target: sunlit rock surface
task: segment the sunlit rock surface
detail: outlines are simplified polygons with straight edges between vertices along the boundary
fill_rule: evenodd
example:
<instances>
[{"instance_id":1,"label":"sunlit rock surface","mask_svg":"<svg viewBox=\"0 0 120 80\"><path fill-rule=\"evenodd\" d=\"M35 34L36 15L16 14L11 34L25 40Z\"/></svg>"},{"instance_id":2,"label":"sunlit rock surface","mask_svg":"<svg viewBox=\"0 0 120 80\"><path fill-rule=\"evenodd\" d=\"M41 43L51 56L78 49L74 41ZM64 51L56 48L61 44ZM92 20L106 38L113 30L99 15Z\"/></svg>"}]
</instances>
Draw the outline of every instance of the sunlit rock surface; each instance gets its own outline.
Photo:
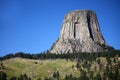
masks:
<instances>
[{"instance_id":1,"label":"sunlit rock surface","mask_svg":"<svg viewBox=\"0 0 120 80\"><path fill-rule=\"evenodd\" d=\"M59 54L63 53L67 53L84 52L98 52L107 50L107 46L103 37L101 33L99 25L96 14L93 11L89 10L74 10L76 11L72 11L67 14L64 18L62 26L60 35L59 39L55 42L50 50L50 53L59 53Z\"/></svg>"}]
</instances>

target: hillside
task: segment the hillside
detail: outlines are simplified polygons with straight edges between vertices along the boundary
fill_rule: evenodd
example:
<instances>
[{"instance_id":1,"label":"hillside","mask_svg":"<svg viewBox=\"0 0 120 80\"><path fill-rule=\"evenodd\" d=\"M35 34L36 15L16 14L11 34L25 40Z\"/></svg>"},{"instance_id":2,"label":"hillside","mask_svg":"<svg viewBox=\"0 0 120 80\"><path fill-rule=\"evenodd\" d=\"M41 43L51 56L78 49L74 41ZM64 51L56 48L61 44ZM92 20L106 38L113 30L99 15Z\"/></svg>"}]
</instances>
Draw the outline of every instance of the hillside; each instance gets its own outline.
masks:
<instances>
[{"instance_id":1,"label":"hillside","mask_svg":"<svg viewBox=\"0 0 120 80\"><path fill-rule=\"evenodd\" d=\"M8 78L10 78L14 76L20 76L20 74L26 74L31 78L34 80L35 80L40 77L43 78L46 76L50 77L56 70L59 70L61 75L60 74L60 78L64 78L66 73L73 73L74 76L79 76L79 71L78 71L74 69L72 69L72 65L74 65L77 63L74 61L67 61L63 59L49 60L34 60L28 59L18 58L14 58L12 59L7 60L0 62L1 63L3 63L6 68L5 72L7 73Z\"/></svg>"},{"instance_id":2,"label":"hillside","mask_svg":"<svg viewBox=\"0 0 120 80\"><path fill-rule=\"evenodd\" d=\"M0 61L0 80L6 80L6 77L7 75L7 79L8 80L111 80L120 80L120 53L119 51L113 52L107 52L99 54L100 53L88 53L64 54L44 54L44 57L43 54L39 54L39 57L37 61L37 59L30 59L17 57L13 56L15 58L11 58L8 55L3 57L3 60ZM25 57L26 54L23 54L22 57ZM41 61L39 58L42 58ZM3 75L4 72L6 75ZM38 56L37 54L36 58ZM8 58L7 59L7 60L4 59ZM17 53L16 55L18 55ZM29 78L31 79L28 79Z\"/></svg>"}]
</instances>

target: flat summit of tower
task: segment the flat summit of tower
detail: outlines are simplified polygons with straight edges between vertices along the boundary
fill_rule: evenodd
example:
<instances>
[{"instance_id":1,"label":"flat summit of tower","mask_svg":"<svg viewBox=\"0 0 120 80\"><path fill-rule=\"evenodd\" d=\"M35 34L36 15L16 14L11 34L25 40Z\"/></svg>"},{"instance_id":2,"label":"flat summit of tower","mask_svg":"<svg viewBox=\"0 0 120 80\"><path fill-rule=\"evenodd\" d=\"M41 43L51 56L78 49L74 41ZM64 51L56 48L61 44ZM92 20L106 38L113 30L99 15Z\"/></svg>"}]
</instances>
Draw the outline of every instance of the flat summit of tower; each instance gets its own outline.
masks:
<instances>
[{"instance_id":1,"label":"flat summit of tower","mask_svg":"<svg viewBox=\"0 0 120 80\"><path fill-rule=\"evenodd\" d=\"M75 10L70 12L64 17L64 18L60 34L59 39L55 42L50 50L50 53L66 53L83 52L98 52L108 50L108 46L107 46L103 37L101 33L97 18L96 14L94 14L96 13L90 10Z\"/></svg>"}]
</instances>

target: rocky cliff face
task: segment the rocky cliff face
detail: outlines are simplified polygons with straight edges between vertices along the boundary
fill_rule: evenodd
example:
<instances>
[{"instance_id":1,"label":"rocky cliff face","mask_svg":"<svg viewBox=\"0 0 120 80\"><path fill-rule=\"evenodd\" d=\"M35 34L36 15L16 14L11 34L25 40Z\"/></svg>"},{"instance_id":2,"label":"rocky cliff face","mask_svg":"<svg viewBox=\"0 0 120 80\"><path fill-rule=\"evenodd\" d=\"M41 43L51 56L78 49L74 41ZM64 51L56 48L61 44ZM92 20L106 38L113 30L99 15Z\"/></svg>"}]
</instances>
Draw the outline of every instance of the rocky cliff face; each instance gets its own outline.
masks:
<instances>
[{"instance_id":1,"label":"rocky cliff face","mask_svg":"<svg viewBox=\"0 0 120 80\"><path fill-rule=\"evenodd\" d=\"M54 43L50 51L50 53L65 53L82 52L96 52L103 51L107 49L106 46L106 44L100 31L99 25L98 22L96 15L93 11L87 10L75 10L77 11L72 11L65 16L64 19L62 26L62 27L59 39Z\"/></svg>"}]
</instances>

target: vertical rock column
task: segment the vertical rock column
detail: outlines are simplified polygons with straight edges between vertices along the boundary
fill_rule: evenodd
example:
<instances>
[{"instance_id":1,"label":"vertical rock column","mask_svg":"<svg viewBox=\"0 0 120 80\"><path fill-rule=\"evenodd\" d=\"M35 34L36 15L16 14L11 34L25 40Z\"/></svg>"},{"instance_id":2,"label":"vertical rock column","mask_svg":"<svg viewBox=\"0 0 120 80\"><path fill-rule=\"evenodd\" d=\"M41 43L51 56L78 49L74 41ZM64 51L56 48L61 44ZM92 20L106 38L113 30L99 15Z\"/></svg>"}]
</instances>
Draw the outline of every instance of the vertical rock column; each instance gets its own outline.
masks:
<instances>
[{"instance_id":1,"label":"vertical rock column","mask_svg":"<svg viewBox=\"0 0 120 80\"><path fill-rule=\"evenodd\" d=\"M64 18L61 30L59 39L57 40L50 50L51 53L65 53L82 52L97 52L102 51L105 49L100 45L106 45L106 44L101 33L98 22L96 15L93 11L87 10L74 10L76 11L72 11L67 14Z\"/></svg>"}]
</instances>

